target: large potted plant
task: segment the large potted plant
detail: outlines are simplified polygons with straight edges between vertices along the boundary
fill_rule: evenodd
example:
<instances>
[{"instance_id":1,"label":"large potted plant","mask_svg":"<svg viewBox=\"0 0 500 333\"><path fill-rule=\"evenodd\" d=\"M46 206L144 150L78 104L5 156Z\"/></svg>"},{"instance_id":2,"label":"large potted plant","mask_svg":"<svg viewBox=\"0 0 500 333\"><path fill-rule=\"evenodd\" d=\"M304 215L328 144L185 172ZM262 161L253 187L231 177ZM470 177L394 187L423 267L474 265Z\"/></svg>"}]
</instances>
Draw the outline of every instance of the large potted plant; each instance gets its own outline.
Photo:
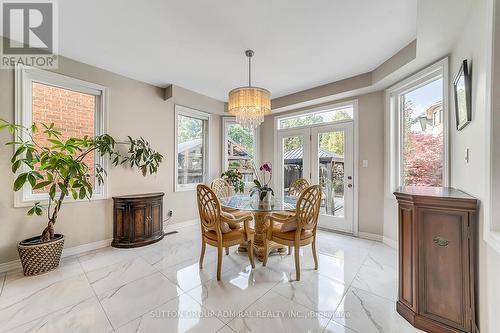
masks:
<instances>
[{"instance_id":1,"label":"large potted plant","mask_svg":"<svg viewBox=\"0 0 500 333\"><path fill-rule=\"evenodd\" d=\"M124 164L140 169L143 175L156 173L163 156L152 149L147 141L142 138L136 139L129 137L126 142L119 142L107 134L94 137L89 137L62 139L62 134L52 124L48 125L44 124L39 128L34 124L30 128L0 120L0 130L7 130L12 134L16 134L15 140L5 143L15 146L14 153L11 159L12 172L16 174L13 189L19 192L25 185L30 186L33 191L48 191L48 199L45 206L36 201L26 214L31 216L36 215L41 216L46 209L48 223L40 235L21 241L18 245L19 254L25 275L37 275L54 269L58 267L64 243L64 235L56 234L54 228L64 201L70 196L75 200L91 199L93 192L93 185L96 180L99 185L103 184L106 171L102 165L96 164L92 176L90 171L92 166L87 165L85 158L92 154L98 154L103 158L108 158L114 166ZM125 146L126 149L119 150L119 146Z\"/></svg>"}]
</instances>

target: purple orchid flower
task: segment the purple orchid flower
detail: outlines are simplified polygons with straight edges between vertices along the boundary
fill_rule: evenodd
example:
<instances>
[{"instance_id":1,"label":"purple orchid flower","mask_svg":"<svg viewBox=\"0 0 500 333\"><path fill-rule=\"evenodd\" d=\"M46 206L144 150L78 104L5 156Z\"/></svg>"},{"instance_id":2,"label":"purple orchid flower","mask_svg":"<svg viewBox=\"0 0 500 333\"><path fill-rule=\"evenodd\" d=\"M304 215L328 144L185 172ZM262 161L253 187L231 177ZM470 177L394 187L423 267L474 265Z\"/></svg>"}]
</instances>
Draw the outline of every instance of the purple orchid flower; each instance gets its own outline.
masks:
<instances>
[{"instance_id":1,"label":"purple orchid flower","mask_svg":"<svg viewBox=\"0 0 500 333\"><path fill-rule=\"evenodd\" d=\"M267 163L267 162L263 164L260 168L261 171L271 172L272 170L272 168L270 164L271 163Z\"/></svg>"}]
</instances>

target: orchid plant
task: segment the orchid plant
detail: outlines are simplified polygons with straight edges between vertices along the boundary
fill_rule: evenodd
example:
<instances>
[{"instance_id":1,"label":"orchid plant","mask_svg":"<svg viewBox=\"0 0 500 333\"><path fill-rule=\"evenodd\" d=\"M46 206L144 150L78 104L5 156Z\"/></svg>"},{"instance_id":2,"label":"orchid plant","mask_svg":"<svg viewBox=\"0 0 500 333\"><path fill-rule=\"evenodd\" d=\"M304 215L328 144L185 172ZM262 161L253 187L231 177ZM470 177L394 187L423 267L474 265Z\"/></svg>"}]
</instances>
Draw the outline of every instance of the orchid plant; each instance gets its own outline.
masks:
<instances>
[{"instance_id":1,"label":"orchid plant","mask_svg":"<svg viewBox=\"0 0 500 333\"><path fill-rule=\"evenodd\" d=\"M254 182L255 186L250 190L250 196L258 192L259 194L259 199L262 201L269 193L274 196L274 192L270 185L272 178L272 164L269 162L265 162L260 166L259 171L256 169L255 165L252 165L255 177Z\"/></svg>"}]
</instances>

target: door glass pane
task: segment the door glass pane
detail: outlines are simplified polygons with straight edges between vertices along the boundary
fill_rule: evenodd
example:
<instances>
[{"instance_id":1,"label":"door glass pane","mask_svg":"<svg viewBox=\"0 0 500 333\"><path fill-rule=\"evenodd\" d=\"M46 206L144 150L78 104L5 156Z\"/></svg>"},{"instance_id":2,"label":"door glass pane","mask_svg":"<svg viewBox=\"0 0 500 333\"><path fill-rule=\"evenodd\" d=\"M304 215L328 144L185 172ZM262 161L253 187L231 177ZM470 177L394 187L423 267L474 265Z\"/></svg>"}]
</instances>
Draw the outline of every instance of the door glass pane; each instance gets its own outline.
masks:
<instances>
[{"instance_id":1,"label":"door glass pane","mask_svg":"<svg viewBox=\"0 0 500 333\"><path fill-rule=\"evenodd\" d=\"M344 217L344 196L345 178L344 167L345 145L345 138L344 131L333 131L318 134L318 167L319 183L322 187L323 195L321 202L321 214L324 214L339 217Z\"/></svg>"},{"instance_id":2,"label":"door glass pane","mask_svg":"<svg viewBox=\"0 0 500 333\"><path fill-rule=\"evenodd\" d=\"M283 175L283 191L284 195L288 195L289 185L295 180L299 178L303 178L303 164L304 144L304 140L303 136L293 136L287 137L282 139L283 150L283 168L284 166Z\"/></svg>"},{"instance_id":3,"label":"door glass pane","mask_svg":"<svg viewBox=\"0 0 500 333\"><path fill-rule=\"evenodd\" d=\"M444 138L443 140L443 81L441 78L436 80L403 95L403 123L404 127L403 132L404 141L403 146L403 171L402 178L404 185L409 186L417 185L420 186L442 186L443 182Z\"/></svg>"}]
</instances>

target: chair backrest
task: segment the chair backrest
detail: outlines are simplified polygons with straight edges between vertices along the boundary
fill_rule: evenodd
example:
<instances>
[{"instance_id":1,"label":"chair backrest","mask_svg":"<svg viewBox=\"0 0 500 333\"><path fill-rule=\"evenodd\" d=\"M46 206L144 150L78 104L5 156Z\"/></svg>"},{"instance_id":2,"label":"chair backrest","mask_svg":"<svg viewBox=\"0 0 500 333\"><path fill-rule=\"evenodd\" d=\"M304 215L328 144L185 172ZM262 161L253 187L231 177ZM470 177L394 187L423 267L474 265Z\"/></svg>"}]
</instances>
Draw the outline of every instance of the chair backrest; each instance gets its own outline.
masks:
<instances>
[{"instance_id":1,"label":"chair backrest","mask_svg":"<svg viewBox=\"0 0 500 333\"><path fill-rule=\"evenodd\" d=\"M227 197L233 195L233 189L232 187L226 179L221 178L217 178L213 180L211 184L211 188L214 192L218 198Z\"/></svg>"},{"instance_id":2,"label":"chair backrest","mask_svg":"<svg viewBox=\"0 0 500 333\"><path fill-rule=\"evenodd\" d=\"M320 185L314 185L309 187L302 191L297 202L296 211L296 215L298 224L297 230L303 229L308 230L315 229L316 227L319 215L321 201L321 197L322 193Z\"/></svg>"},{"instance_id":3,"label":"chair backrest","mask_svg":"<svg viewBox=\"0 0 500 333\"><path fill-rule=\"evenodd\" d=\"M197 187L197 201L200 219L202 227L202 231L204 232L212 230L215 231L219 234L220 232L220 223L221 207L218 199L215 193L207 186L200 183Z\"/></svg>"},{"instance_id":4,"label":"chair backrest","mask_svg":"<svg viewBox=\"0 0 500 333\"><path fill-rule=\"evenodd\" d=\"M289 195L299 197L302 192L303 191L310 186L309 182L305 179L301 178L298 178L291 183L289 187Z\"/></svg>"}]
</instances>

